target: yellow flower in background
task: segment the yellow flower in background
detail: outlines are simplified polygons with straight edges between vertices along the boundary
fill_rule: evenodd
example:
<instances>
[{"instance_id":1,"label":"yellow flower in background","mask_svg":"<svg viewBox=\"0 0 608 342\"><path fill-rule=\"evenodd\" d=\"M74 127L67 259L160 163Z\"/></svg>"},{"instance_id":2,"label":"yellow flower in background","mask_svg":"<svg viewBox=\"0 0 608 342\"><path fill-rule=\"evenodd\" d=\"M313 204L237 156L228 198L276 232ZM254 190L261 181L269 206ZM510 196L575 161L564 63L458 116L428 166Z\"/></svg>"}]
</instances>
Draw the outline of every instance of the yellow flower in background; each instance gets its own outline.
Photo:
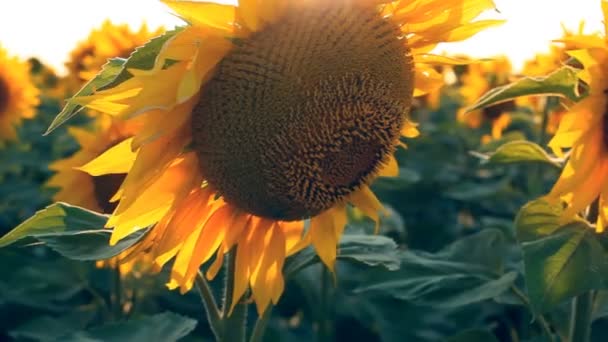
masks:
<instances>
[{"instance_id":1,"label":"yellow flower in background","mask_svg":"<svg viewBox=\"0 0 608 342\"><path fill-rule=\"evenodd\" d=\"M395 176L399 170L393 155L402 137L414 137L419 133L408 117L412 96L420 96L442 85L442 78L433 65L459 62L429 53L438 43L463 40L498 21L473 21L480 13L495 6L491 0L407 1L357 0L256 0L241 0L238 6L199 2L165 0L166 4L190 24L165 43L151 70L129 70L133 77L113 88L70 100L120 118L141 117L144 122L134 137L119 144L82 169L96 176L118 170L130 170L112 201L120 202L106 225L113 228L112 245L135 231L154 225L131 253L150 252L158 269L174 258L169 287L189 291L200 265L214 258L206 277L214 279L228 250L237 252L233 306L250 287L259 312L278 301L284 286L282 269L285 258L312 243L322 261L333 271L337 253L336 247L344 229L349 203L377 222L382 206L369 187L377 176ZM306 233L304 228L306 219L310 219ZM131 149L137 154L133 162Z\"/></svg>"},{"instance_id":2,"label":"yellow flower in background","mask_svg":"<svg viewBox=\"0 0 608 342\"><path fill-rule=\"evenodd\" d=\"M137 32L133 32L127 24L118 25L106 20L99 29L93 30L85 40L79 43L77 47L71 52L69 61L65 64L69 73L66 81L68 84L68 91L73 92L79 88L98 73L109 58L119 57L126 58L133 52L135 48L144 44L152 38L163 33L165 29L159 28L154 31L150 31L144 23Z\"/></svg>"},{"instance_id":3,"label":"yellow flower in background","mask_svg":"<svg viewBox=\"0 0 608 342\"><path fill-rule=\"evenodd\" d=\"M49 169L56 172L45 185L52 188L57 188L58 192L54 196L52 200L65 202L110 215L117 205L110 202L111 197L119 188L128 170L119 170L113 169L114 173L92 176L80 169L120 142L131 137L138 131L140 119L121 121L106 115L97 115L91 130L71 126L68 130L78 143L81 148L71 156L57 161L49 165ZM128 252L124 252L111 259L97 261L96 266L103 267L118 268L121 275L131 275L137 277L149 270L152 264L151 255L141 254L136 258L132 258L126 262L120 262L127 256ZM136 156L127 149L124 155L132 159Z\"/></svg>"},{"instance_id":4,"label":"yellow flower in background","mask_svg":"<svg viewBox=\"0 0 608 342\"><path fill-rule=\"evenodd\" d=\"M514 103L511 101L502 103L467 113L467 106L474 104L480 97L491 89L508 83L511 72L511 65L507 57L501 56L488 61L480 61L474 64L467 65L460 77L461 85L460 90L465 106L457 112L457 117L458 121L465 123L468 127L476 129L487 123L491 125L491 136L484 136L483 141L486 142L492 139L498 139L502 136L502 132L508 127L511 122L511 117L508 113L514 110Z\"/></svg>"},{"instance_id":5,"label":"yellow flower in background","mask_svg":"<svg viewBox=\"0 0 608 342\"><path fill-rule=\"evenodd\" d=\"M33 83L30 77L30 71L28 63L15 57L10 57L7 51L0 46L0 142L7 140L12 140L16 138L16 133L15 126L19 125L23 118L31 118L35 116L36 107L39 103L39 91Z\"/></svg>"},{"instance_id":6,"label":"yellow flower in background","mask_svg":"<svg viewBox=\"0 0 608 342\"><path fill-rule=\"evenodd\" d=\"M599 213L596 224L596 230L600 232L604 231L608 222L608 99L607 91L608 87L608 43L606 39L607 29L603 35L581 35L570 41L577 49L567 52L582 64L583 68L578 77L587 84L589 92L588 96L573 106L563 117L556 133L549 145L557 155L564 156L563 149L569 149L569 159L560 177L547 197L551 200L563 200L567 205L564 215L564 219L570 219L582 212L595 201L599 199ZM608 1L604 0L601 4L606 25L608 25Z\"/></svg>"},{"instance_id":7,"label":"yellow flower in background","mask_svg":"<svg viewBox=\"0 0 608 342\"><path fill-rule=\"evenodd\" d=\"M56 172L47 183L48 187L58 188L58 192L54 195L53 200L66 202L99 212L109 214L115 209L116 205L108 201L118 189L129 169L117 170L113 173L94 177L79 169L92 161L120 142L133 136L139 128L138 120L121 121L109 116L97 116L92 130L75 127L68 128L69 133L75 138L81 148L70 157L56 161L49 166L51 170ZM127 148L125 152L131 152ZM128 157L134 158L134 155Z\"/></svg>"}]
</instances>

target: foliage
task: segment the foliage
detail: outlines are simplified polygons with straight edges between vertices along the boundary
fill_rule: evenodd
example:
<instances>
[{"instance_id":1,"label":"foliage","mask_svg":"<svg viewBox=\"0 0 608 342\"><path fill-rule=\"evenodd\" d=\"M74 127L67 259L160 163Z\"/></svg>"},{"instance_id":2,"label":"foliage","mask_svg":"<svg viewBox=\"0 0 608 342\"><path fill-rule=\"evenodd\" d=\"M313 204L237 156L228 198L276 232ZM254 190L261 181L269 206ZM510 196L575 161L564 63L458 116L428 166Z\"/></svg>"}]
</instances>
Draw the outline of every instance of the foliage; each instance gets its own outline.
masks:
<instances>
[{"instance_id":1,"label":"foliage","mask_svg":"<svg viewBox=\"0 0 608 342\"><path fill-rule=\"evenodd\" d=\"M575 68L565 67L545 77L523 78L490 91L472 105L463 103L460 80L442 89L438 108L418 104L413 113L423 135L407 142L408 148L397 151L399 177L379 179L372 187L391 214L382 218L379 235L373 235L373 224L351 211L345 236L340 242L335 278L328 273L311 247L289 258L283 269L287 281L285 293L268 318L264 341L354 340L377 341L530 341L567 340L568 319L572 312L567 302L580 294L593 293L594 340L603 341L608 334L608 241L584 219L563 222L561 205L542 200L565 163L546 150L547 126L537 109L517 105L510 114L511 122L500 138L487 139L492 129L490 121L473 130L455 117L457 110L467 105L472 110L502 103L523 95L560 96L572 101L580 99ZM108 243L110 230L104 227L107 216L64 203L51 204L54 190L43 186L51 174L47 165L74 152L77 146L66 130L66 123L86 128L90 121L80 106L70 102L60 111L61 99L44 98L35 119L26 121L19 131L20 140L5 144L0 154L0 233L0 272L0 338L21 341L93 341L208 340L214 337L195 290L183 295L166 290L167 269L156 273L133 271L126 276L114 268L101 268L93 261L115 257L130 247L146 233L143 229L111 247ZM82 95L130 79L129 69L151 69L162 44L178 31L171 31L134 52L130 59L113 59L78 94ZM211 282L212 295L220 295L221 281ZM250 318L257 318L257 313L249 309Z\"/></svg>"}]
</instances>

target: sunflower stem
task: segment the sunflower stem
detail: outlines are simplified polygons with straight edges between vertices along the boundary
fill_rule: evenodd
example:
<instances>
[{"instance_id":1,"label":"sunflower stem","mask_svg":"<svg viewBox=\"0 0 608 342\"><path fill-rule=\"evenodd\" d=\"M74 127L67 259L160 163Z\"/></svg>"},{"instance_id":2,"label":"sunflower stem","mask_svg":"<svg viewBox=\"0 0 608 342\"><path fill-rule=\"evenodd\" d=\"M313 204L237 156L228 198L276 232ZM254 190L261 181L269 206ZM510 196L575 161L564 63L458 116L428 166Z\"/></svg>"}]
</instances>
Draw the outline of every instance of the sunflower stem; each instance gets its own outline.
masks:
<instances>
[{"instance_id":1,"label":"sunflower stem","mask_svg":"<svg viewBox=\"0 0 608 342\"><path fill-rule=\"evenodd\" d=\"M330 322L330 312L331 306L329 302L329 292L331 279L331 275L329 270L327 267L323 267L322 274L320 294L320 301L321 311L319 317L319 321L317 341L320 342L328 342L332 340L331 336L332 334Z\"/></svg>"},{"instance_id":2,"label":"sunflower stem","mask_svg":"<svg viewBox=\"0 0 608 342\"><path fill-rule=\"evenodd\" d=\"M271 313L273 307L269 306L266 310L263 315L259 317L255 324L252 334L248 342L262 342Z\"/></svg>"},{"instance_id":3,"label":"sunflower stem","mask_svg":"<svg viewBox=\"0 0 608 342\"><path fill-rule=\"evenodd\" d=\"M114 320L119 320L123 317L122 296L122 278L119 265L115 265L117 266L112 269L113 283L114 288L113 291L113 306L112 304L114 315Z\"/></svg>"},{"instance_id":4,"label":"sunflower stem","mask_svg":"<svg viewBox=\"0 0 608 342\"><path fill-rule=\"evenodd\" d=\"M225 281L225 291L223 299L222 316L222 323L223 327L222 332L221 341L232 342L243 342L246 340L247 304L245 301L238 299L239 301L234 307L231 313L230 310L234 302L233 294L236 269L236 249L234 246L227 254L227 267Z\"/></svg>"},{"instance_id":5,"label":"sunflower stem","mask_svg":"<svg viewBox=\"0 0 608 342\"><path fill-rule=\"evenodd\" d=\"M195 278L195 283L202 301L206 314L210 327L217 341L221 340L220 334L222 330L222 321L218 307L210 286L205 277L203 273L199 270Z\"/></svg>"},{"instance_id":6,"label":"sunflower stem","mask_svg":"<svg viewBox=\"0 0 608 342\"><path fill-rule=\"evenodd\" d=\"M557 98L549 96L546 98L546 102L542 112L542 117L540 129L537 144L542 147L546 142L549 117L551 109L554 105ZM531 179L530 185L529 187L531 195L535 196L540 195L543 191L542 181L543 179L543 165L536 165L534 171L534 175Z\"/></svg>"},{"instance_id":7,"label":"sunflower stem","mask_svg":"<svg viewBox=\"0 0 608 342\"><path fill-rule=\"evenodd\" d=\"M592 290L575 297L572 301L572 309L570 321L569 337L568 341L573 342L588 342L590 339L592 316L593 298L594 296Z\"/></svg>"},{"instance_id":8,"label":"sunflower stem","mask_svg":"<svg viewBox=\"0 0 608 342\"><path fill-rule=\"evenodd\" d=\"M551 109L555 104L557 98L550 96L546 98L546 102L544 108L543 108L541 125L539 134L538 143L541 146L545 144L546 140L549 117Z\"/></svg>"},{"instance_id":9,"label":"sunflower stem","mask_svg":"<svg viewBox=\"0 0 608 342\"><path fill-rule=\"evenodd\" d=\"M550 325L542 314L538 314L535 318L541 328L546 336L548 341L553 342L555 341ZM531 312L534 315L531 308L531 304L527 296L520 289L515 286L511 286L511 289L514 293L520 300Z\"/></svg>"}]
</instances>

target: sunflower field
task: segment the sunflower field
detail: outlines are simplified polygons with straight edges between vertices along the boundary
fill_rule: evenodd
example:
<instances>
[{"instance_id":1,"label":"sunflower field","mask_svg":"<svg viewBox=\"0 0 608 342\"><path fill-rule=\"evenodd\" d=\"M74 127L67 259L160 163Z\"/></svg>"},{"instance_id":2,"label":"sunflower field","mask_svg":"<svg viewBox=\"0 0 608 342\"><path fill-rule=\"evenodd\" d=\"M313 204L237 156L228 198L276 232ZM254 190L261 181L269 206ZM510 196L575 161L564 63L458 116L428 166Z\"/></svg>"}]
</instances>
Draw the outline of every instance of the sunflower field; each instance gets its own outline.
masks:
<instances>
[{"instance_id":1,"label":"sunflower field","mask_svg":"<svg viewBox=\"0 0 608 342\"><path fill-rule=\"evenodd\" d=\"M65 59L66 73L58 73L40 58L20 59L0 45L0 341L235 341L322 341L573 342L608 341L608 116L608 23L604 32L565 28L549 49L515 70L506 54L481 58L437 53L437 44L457 44L504 21L483 19L483 13L496 10L493 0L240 0L234 5L198 1L160 0L184 23L178 27L131 27L108 20L85 36ZM608 0L594 0L608 21Z\"/></svg>"}]
</instances>

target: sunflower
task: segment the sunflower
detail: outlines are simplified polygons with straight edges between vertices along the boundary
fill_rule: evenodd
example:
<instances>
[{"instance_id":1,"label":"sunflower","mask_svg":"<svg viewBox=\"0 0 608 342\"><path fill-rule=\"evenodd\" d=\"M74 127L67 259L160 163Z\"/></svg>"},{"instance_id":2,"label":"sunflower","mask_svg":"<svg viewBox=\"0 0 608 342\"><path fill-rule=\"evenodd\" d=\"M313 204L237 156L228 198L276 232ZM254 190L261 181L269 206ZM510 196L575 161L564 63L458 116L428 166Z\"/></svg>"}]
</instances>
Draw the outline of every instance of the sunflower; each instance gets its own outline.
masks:
<instances>
[{"instance_id":1,"label":"sunflower","mask_svg":"<svg viewBox=\"0 0 608 342\"><path fill-rule=\"evenodd\" d=\"M0 47L0 142L6 140L11 140L16 138L15 126L19 124L22 118L32 118L35 114L35 108L39 103L39 91L32 82L30 78L30 72L28 63L20 60L15 57L9 57L7 51Z\"/></svg>"},{"instance_id":2,"label":"sunflower","mask_svg":"<svg viewBox=\"0 0 608 342\"><path fill-rule=\"evenodd\" d=\"M138 230L153 226L130 253L151 252L157 270L174 258L169 287L189 291L201 264L214 258L207 271L207 278L215 277L227 252L235 253L234 299L242 298L249 287L260 313L281 297L284 285L282 269L286 257L311 244L321 259L333 272L337 252L336 248L347 221L347 205L352 205L378 223L382 206L369 187L377 176L395 176L399 169L392 153L401 144L400 137L414 137L419 133L408 117L412 96L423 95L443 83L433 64L455 62L448 58L428 53L439 43L465 39L498 21L471 21L494 4L490 0L423 0L417 1L339 0L333 1L243 0L236 6L202 2L164 0L188 24L163 45L151 70L129 70L133 77L118 85L71 101L121 118L144 116L144 123L136 135L83 169L96 176L115 168L130 171L112 201L120 201L106 225L113 228L111 244ZM134 161L125 157L124 144L137 153Z\"/></svg>"},{"instance_id":3,"label":"sunflower","mask_svg":"<svg viewBox=\"0 0 608 342\"><path fill-rule=\"evenodd\" d=\"M506 57L498 57L490 61L485 61L467 65L460 78L462 83L460 89L465 105L471 105L477 101L480 97L491 89L508 83L508 78L511 72L511 65L509 61ZM491 125L491 136L484 136L483 141L487 141L491 139L498 139L502 136L502 132L506 129L511 122L510 112L514 110L514 102L510 101L470 112L468 112L466 107L461 108L457 113L457 117L458 121L465 123L468 127L476 129L487 123Z\"/></svg>"},{"instance_id":4,"label":"sunflower","mask_svg":"<svg viewBox=\"0 0 608 342\"><path fill-rule=\"evenodd\" d=\"M159 35L163 33L164 29L160 28L154 31L148 29L147 25L143 24L138 31L134 32L126 24L118 25L106 20L99 29L91 31L87 39L83 41L71 52L69 61L65 64L69 72L66 82L70 91L76 90L98 73L109 58L118 57L127 58L133 52L135 48L144 44L151 38Z\"/></svg>"},{"instance_id":5,"label":"sunflower","mask_svg":"<svg viewBox=\"0 0 608 342\"><path fill-rule=\"evenodd\" d=\"M570 108L561 120L558 130L549 145L558 156L564 156L563 149L569 149L569 159L560 177L547 197L551 200L563 200L567 206L562 218L569 220L583 211L598 199L599 208L596 223L596 230L600 232L604 231L608 222L608 85L608 44L606 37L608 30L608 25L604 34L578 35L569 40L570 45L578 48L567 52L570 56L574 57L583 67L579 74L579 78L588 86L588 96ZM604 0L601 4L605 22L608 23L608 1Z\"/></svg>"},{"instance_id":6,"label":"sunflower","mask_svg":"<svg viewBox=\"0 0 608 342\"><path fill-rule=\"evenodd\" d=\"M113 147L118 143L133 136L137 131L138 125L137 120L122 121L108 116L98 116L95 121L93 131L82 128L72 127L68 129L70 135L75 138L80 146L79 150L71 156L54 162L48 168L56 172L47 183L48 187L57 188L58 192L52 197L56 201L63 201L95 211L110 214L115 208L115 204L108 201L119 188L128 170L116 170L112 173L94 177L79 169L86 165ZM131 153L126 156L132 160L135 156ZM131 152L127 148L125 152Z\"/></svg>"}]
</instances>

